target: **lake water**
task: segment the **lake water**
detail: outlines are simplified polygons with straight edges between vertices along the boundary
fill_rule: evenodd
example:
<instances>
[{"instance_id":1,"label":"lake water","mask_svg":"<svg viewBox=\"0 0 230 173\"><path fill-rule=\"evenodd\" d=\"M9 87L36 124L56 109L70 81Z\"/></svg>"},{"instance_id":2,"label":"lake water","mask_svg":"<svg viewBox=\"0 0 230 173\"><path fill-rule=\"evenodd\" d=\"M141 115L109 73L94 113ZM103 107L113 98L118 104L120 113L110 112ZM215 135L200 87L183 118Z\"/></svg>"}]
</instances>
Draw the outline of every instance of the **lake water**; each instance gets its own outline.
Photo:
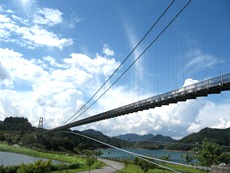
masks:
<instances>
[{"instance_id":1,"label":"lake water","mask_svg":"<svg viewBox=\"0 0 230 173\"><path fill-rule=\"evenodd\" d=\"M50 159L41 158L30 156L25 155L21 154L6 152L1 152L0 150L0 165L6 166L13 165L19 165L23 163L26 164L33 163L39 160L47 161ZM56 161L51 161L55 164L56 163L60 163L62 162Z\"/></svg>"},{"instance_id":2,"label":"lake water","mask_svg":"<svg viewBox=\"0 0 230 173\"><path fill-rule=\"evenodd\" d=\"M137 149L125 149L131 152L152 157L156 157L159 158L161 156L165 156L169 154L170 156L170 160L174 162L183 163L185 163L185 159L184 159L180 156L183 155L187 153L188 152L182 151L177 151L159 150L155 150ZM121 158L129 158L133 159L134 157L131 155L122 151L120 151L116 149L104 149L106 150L101 150L102 154L102 157Z\"/></svg>"}]
</instances>

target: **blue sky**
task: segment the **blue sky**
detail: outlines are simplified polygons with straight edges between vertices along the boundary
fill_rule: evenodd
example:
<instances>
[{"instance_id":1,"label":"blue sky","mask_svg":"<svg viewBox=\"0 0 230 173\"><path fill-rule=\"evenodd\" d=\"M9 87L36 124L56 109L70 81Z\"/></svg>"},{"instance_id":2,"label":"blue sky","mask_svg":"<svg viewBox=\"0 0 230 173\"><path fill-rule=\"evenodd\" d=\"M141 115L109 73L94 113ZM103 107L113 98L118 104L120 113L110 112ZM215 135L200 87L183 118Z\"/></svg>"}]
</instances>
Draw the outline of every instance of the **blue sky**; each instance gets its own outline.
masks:
<instances>
[{"instance_id":1,"label":"blue sky","mask_svg":"<svg viewBox=\"0 0 230 173\"><path fill-rule=\"evenodd\" d=\"M171 2L171 1L150 0L142 1L138 0L128 1L117 0L113 1L97 0L91 1L87 0L81 1L70 0L66 1L60 0L53 1L37 0L17 0L7 1L0 1L0 119L10 116L25 116L36 126L40 117L44 117L44 125L47 129L59 126L80 109L122 62ZM123 77L91 108L78 119L83 118L145 98L166 92L199 81L229 72L230 66L229 52L230 48L230 2L226 0L202 0L191 2L188 6L170 26ZM205 127L222 128L230 127L229 106L230 95L228 91L220 94L154 109L78 127L79 130L91 128L101 131L110 136L127 133L147 134L148 133L168 135L176 138L180 138L188 134L196 132ZM140 45L112 78L88 105L96 99L116 80L156 37L188 1L182 1L176 0L168 11Z\"/></svg>"}]
</instances>

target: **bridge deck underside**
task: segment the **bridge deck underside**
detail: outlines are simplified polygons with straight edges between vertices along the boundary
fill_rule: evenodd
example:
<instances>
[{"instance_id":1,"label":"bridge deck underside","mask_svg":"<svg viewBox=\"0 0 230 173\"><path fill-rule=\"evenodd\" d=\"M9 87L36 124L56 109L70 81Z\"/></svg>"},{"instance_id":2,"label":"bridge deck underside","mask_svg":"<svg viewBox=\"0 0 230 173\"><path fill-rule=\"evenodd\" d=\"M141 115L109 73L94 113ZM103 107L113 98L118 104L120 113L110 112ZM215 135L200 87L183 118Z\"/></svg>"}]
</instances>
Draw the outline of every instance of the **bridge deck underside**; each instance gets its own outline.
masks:
<instances>
[{"instance_id":1,"label":"bridge deck underside","mask_svg":"<svg viewBox=\"0 0 230 173\"><path fill-rule=\"evenodd\" d=\"M195 99L198 97L206 96L210 94L217 94L221 92L222 91L230 90L230 73L226 73L228 74L223 75L213 78L196 83L195 84L180 88L163 94L145 99L140 101L129 104L121 107L104 112L87 118L59 127L51 130L49 131L52 132L57 131L69 128L82 125L99 121L124 115L153 108L171 104L176 103L181 101L185 101L189 99Z\"/></svg>"}]
</instances>

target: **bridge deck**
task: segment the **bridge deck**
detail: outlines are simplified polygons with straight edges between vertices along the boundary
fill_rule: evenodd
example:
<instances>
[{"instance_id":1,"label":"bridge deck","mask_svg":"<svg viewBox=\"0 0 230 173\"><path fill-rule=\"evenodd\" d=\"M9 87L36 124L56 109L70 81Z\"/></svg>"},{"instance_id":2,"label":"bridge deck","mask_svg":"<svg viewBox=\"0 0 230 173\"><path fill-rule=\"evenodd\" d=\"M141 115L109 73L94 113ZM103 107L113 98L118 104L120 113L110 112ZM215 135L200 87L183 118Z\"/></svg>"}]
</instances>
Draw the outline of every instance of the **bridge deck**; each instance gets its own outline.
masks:
<instances>
[{"instance_id":1,"label":"bridge deck","mask_svg":"<svg viewBox=\"0 0 230 173\"><path fill-rule=\"evenodd\" d=\"M155 96L139 101L120 107L101 113L98 114L69 124L50 130L47 132L49 133L73 127L82 125L99 121L111 118L117 117L123 115L140 111L147 110L151 108L159 107L163 105L167 105L171 103L176 103L180 101L185 101L189 99L194 99L198 97L205 96L209 94L216 94L222 92L220 91L230 90L230 73L228 73L217 77L208 79L191 85L174 90L166 93Z\"/></svg>"}]
</instances>

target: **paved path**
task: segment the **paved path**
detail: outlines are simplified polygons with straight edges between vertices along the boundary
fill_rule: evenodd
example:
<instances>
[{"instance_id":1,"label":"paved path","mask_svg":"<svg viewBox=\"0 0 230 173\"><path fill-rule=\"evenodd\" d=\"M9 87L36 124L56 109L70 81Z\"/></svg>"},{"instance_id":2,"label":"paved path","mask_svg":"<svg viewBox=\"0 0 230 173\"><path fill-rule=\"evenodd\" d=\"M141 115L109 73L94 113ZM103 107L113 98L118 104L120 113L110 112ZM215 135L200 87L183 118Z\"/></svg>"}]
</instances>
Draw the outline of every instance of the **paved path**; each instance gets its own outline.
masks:
<instances>
[{"instance_id":1,"label":"paved path","mask_svg":"<svg viewBox=\"0 0 230 173\"><path fill-rule=\"evenodd\" d=\"M115 172L124 168L124 165L122 163L118 162L105 159L97 159L105 163L107 165L100 169L91 170L90 173L111 173ZM81 172L83 173L87 173L90 171L84 171L86 172Z\"/></svg>"}]
</instances>

